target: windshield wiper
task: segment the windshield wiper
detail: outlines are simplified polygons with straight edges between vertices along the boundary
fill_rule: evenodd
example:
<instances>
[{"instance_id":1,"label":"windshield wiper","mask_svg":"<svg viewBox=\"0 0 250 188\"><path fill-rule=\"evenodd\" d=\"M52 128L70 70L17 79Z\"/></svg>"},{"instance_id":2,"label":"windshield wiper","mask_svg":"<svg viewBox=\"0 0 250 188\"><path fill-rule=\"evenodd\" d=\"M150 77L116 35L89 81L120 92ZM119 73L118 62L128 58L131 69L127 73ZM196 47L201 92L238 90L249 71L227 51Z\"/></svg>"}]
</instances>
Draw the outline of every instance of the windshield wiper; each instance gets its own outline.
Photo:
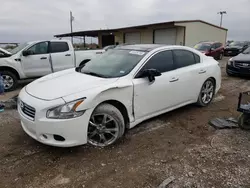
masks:
<instances>
[{"instance_id":1,"label":"windshield wiper","mask_svg":"<svg viewBox=\"0 0 250 188\"><path fill-rule=\"evenodd\" d=\"M82 72L82 73L94 76L104 78L108 78L108 77L94 72Z\"/></svg>"}]
</instances>

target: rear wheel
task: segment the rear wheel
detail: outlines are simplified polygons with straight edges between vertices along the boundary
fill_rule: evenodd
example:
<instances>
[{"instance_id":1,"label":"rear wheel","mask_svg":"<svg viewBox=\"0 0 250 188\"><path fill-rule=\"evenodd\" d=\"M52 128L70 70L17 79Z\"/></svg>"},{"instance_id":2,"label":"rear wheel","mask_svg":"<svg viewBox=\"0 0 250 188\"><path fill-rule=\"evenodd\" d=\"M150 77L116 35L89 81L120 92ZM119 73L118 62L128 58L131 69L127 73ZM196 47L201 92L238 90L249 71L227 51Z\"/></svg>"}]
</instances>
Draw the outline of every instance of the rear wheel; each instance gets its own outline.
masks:
<instances>
[{"instance_id":1,"label":"rear wheel","mask_svg":"<svg viewBox=\"0 0 250 188\"><path fill-rule=\"evenodd\" d=\"M17 86L18 82L17 76L12 72L10 71L1 71L0 73L3 79L4 86L4 90L7 92L15 90Z\"/></svg>"},{"instance_id":2,"label":"rear wheel","mask_svg":"<svg viewBox=\"0 0 250 188\"><path fill-rule=\"evenodd\" d=\"M218 59L218 60L222 60L223 58L223 53L220 53Z\"/></svg>"},{"instance_id":3,"label":"rear wheel","mask_svg":"<svg viewBox=\"0 0 250 188\"><path fill-rule=\"evenodd\" d=\"M119 138L123 136L125 129L125 124L124 119L121 113L117 108L112 105L104 103L105 104L102 104L96 108L91 116L89 123L88 132L88 143L89 143L94 146L103 147L108 146L116 142Z\"/></svg>"},{"instance_id":4,"label":"rear wheel","mask_svg":"<svg viewBox=\"0 0 250 188\"><path fill-rule=\"evenodd\" d=\"M244 114L242 113L239 118L238 121L238 123L239 127L245 130L250 130L250 115L248 114Z\"/></svg>"},{"instance_id":5,"label":"rear wheel","mask_svg":"<svg viewBox=\"0 0 250 188\"><path fill-rule=\"evenodd\" d=\"M212 100L214 96L215 90L215 84L213 79L210 78L206 80L202 86L197 102L198 105L203 107L208 105Z\"/></svg>"}]
</instances>

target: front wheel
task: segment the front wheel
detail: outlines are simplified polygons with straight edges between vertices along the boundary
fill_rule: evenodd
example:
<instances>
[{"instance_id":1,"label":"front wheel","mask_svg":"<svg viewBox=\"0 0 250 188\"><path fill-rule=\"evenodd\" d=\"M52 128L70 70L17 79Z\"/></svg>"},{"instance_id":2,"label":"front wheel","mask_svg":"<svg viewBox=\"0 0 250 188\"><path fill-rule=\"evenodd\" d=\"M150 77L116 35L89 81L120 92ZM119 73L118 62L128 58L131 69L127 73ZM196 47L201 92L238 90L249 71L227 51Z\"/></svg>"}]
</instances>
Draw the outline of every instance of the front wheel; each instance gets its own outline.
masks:
<instances>
[{"instance_id":1,"label":"front wheel","mask_svg":"<svg viewBox=\"0 0 250 188\"><path fill-rule=\"evenodd\" d=\"M210 78L206 80L202 86L197 102L198 105L203 107L208 105L212 100L214 96L215 90L215 84L213 79Z\"/></svg>"},{"instance_id":2,"label":"front wheel","mask_svg":"<svg viewBox=\"0 0 250 188\"><path fill-rule=\"evenodd\" d=\"M12 72L8 71L1 71L0 73L3 79L4 89L7 92L15 90L17 86L18 82L17 76Z\"/></svg>"},{"instance_id":3,"label":"front wheel","mask_svg":"<svg viewBox=\"0 0 250 188\"><path fill-rule=\"evenodd\" d=\"M125 129L125 124L123 116L119 110L115 107L112 105L105 103L100 105L96 108L91 116L89 123L88 132L88 143L89 143L94 146L101 147L105 147L110 145L116 142L119 138L123 136Z\"/></svg>"}]
</instances>

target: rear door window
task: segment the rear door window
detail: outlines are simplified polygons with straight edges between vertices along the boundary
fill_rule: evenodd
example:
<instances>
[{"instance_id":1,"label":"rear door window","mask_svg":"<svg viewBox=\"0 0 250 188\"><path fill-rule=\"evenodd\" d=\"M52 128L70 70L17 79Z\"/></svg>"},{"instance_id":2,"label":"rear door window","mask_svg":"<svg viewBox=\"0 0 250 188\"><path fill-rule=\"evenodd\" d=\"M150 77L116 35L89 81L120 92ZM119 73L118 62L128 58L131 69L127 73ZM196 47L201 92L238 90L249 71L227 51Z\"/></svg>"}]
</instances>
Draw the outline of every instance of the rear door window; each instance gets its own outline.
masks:
<instances>
[{"instance_id":1,"label":"rear door window","mask_svg":"<svg viewBox=\"0 0 250 188\"><path fill-rule=\"evenodd\" d=\"M69 51L69 47L67 42L50 42L50 53L56 53Z\"/></svg>"},{"instance_id":2,"label":"rear door window","mask_svg":"<svg viewBox=\"0 0 250 188\"><path fill-rule=\"evenodd\" d=\"M200 57L198 56L196 56L196 59L194 53L191 52L186 50L173 50L174 58L175 67L178 68L180 68L188 66L193 65L200 61Z\"/></svg>"}]
</instances>

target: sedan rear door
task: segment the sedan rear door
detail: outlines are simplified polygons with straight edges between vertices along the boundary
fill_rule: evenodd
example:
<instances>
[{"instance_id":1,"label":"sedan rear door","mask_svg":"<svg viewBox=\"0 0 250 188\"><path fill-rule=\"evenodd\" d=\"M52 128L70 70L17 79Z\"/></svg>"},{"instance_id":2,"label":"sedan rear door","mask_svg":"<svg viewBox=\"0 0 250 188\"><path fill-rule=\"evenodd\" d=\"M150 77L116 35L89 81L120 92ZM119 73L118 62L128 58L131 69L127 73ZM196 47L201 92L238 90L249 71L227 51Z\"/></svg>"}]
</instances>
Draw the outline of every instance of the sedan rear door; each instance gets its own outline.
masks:
<instances>
[{"instance_id":1,"label":"sedan rear door","mask_svg":"<svg viewBox=\"0 0 250 188\"><path fill-rule=\"evenodd\" d=\"M191 103L196 102L198 98L202 85L206 79L207 68L206 65L201 62L201 57L195 53L192 52L188 50L180 49L175 49L177 50L173 50L175 69L176 67L176 78L178 79L178 83L177 81L175 87L176 92L175 96L177 103L176 105L181 106Z\"/></svg>"}]
</instances>

